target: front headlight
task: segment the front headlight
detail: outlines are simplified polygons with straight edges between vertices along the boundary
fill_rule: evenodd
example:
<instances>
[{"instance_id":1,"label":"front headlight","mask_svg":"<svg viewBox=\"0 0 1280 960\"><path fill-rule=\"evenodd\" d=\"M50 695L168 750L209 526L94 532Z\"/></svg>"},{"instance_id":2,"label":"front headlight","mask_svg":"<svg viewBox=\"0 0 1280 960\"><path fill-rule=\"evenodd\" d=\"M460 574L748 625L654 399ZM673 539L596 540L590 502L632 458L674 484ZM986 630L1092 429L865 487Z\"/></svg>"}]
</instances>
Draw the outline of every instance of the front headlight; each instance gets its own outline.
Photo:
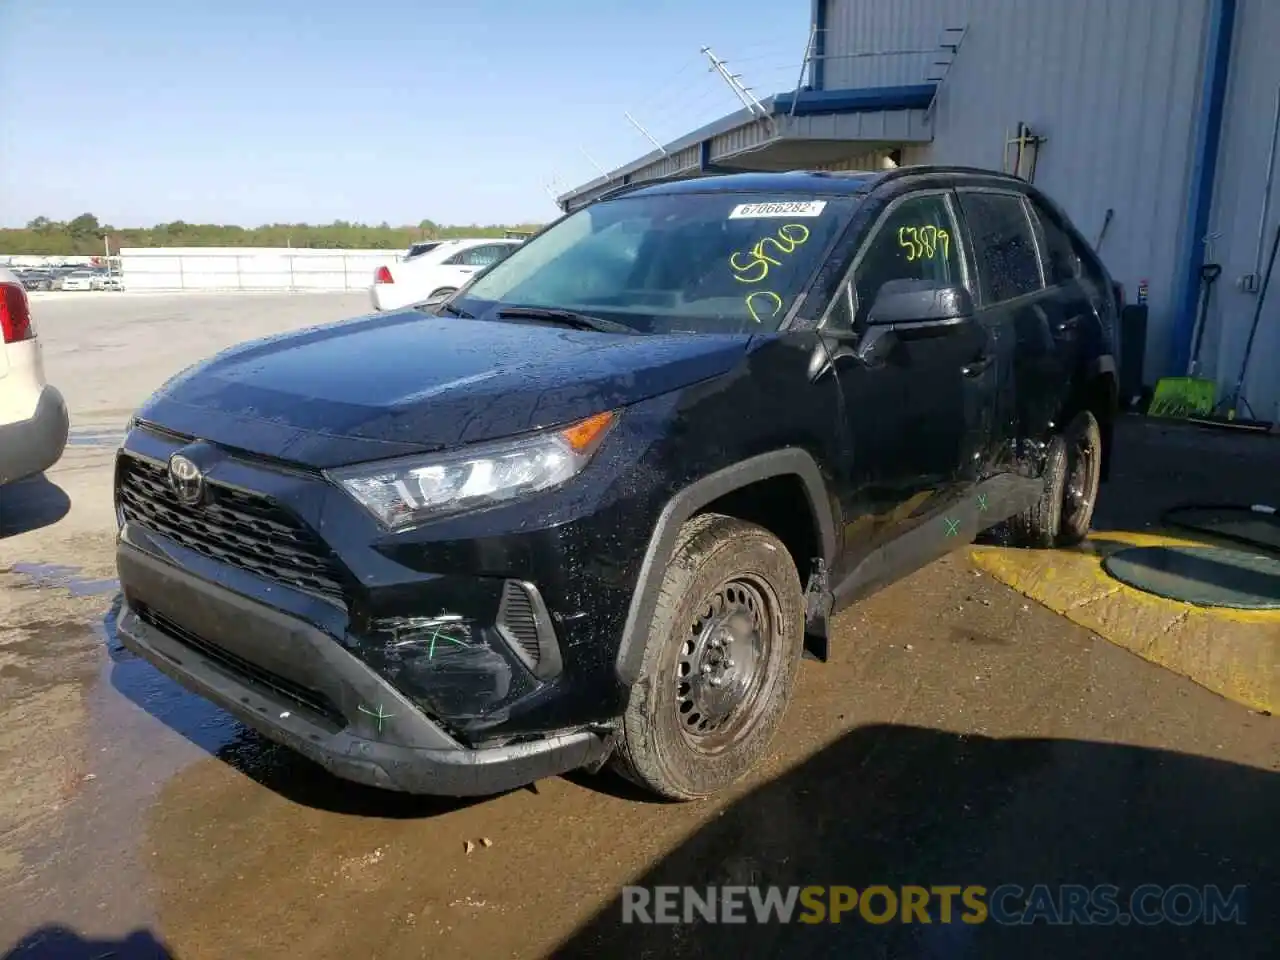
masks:
<instances>
[{"instance_id":1,"label":"front headlight","mask_svg":"<svg viewBox=\"0 0 1280 960\"><path fill-rule=\"evenodd\" d=\"M474 445L454 451L332 470L326 474L389 530L401 530L435 518L498 504L554 488L568 481L585 467L616 419L613 412L602 412L564 428L549 430L506 440Z\"/></svg>"}]
</instances>

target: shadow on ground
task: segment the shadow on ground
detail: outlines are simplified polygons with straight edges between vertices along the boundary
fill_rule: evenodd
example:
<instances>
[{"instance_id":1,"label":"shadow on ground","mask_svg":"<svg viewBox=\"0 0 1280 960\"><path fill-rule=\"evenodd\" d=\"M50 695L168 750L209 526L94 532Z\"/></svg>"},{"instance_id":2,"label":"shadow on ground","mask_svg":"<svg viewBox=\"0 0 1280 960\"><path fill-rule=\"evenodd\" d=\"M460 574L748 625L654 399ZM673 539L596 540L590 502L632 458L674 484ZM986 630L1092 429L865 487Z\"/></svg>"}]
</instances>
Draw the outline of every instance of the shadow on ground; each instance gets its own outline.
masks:
<instances>
[{"instance_id":1,"label":"shadow on ground","mask_svg":"<svg viewBox=\"0 0 1280 960\"><path fill-rule=\"evenodd\" d=\"M43 474L0 487L0 539L15 536L52 525L62 519L70 510L71 502L66 493Z\"/></svg>"},{"instance_id":2,"label":"shadow on ground","mask_svg":"<svg viewBox=\"0 0 1280 960\"><path fill-rule=\"evenodd\" d=\"M1176 957L1229 956L1236 960L1273 955L1280 933L1273 894L1280 879L1280 774L1194 756L1128 746L1049 739L1003 740L882 724L858 729L801 765L743 797L634 882L643 886L820 885L956 886L1017 884L1030 897L1034 885L1116 885L1119 910L1127 911L1130 893L1145 884L1189 885L1198 896L1207 885L1217 885L1225 897L1244 884L1242 923L1050 925L1043 918L1033 923L949 923L918 923L869 923L854 910L838 924L650 925L622 924L622 894L556 950L556 957L756 957L981 958ZM1004 897L1003 908L1019 914L1026 897ZM1188 910L1185 897L1173 910Z\"/></svg>"},{"instance_id":3,"label":"shadow on ground","mask_svg":"<svg viewBox=\"0 0 1280 960\"><path fill-rule=\"evenodd\" d=\"M86 939L66 927L52 926L35 931L24 938L3 955L3 960L122 960L177 960L174 954L149 931L136 931L121 940Z\"/></svg>"}]
</instances>

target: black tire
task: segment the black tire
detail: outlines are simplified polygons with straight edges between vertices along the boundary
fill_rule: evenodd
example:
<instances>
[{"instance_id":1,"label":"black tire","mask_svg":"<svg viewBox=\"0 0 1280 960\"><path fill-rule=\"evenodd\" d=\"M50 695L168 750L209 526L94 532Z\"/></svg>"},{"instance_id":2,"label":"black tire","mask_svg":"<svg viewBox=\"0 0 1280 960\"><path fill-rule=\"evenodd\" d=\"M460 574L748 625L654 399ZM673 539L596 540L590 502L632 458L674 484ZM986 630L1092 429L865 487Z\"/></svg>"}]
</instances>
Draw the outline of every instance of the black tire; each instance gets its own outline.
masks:
<instances>
[{"instance_id":1,"label":"black tire","mask_svg":"<svg viewBox=\"0 0 1280 960\"><path fill-rule=\"evenodd\" d=\"M1091 411L1085 410L1075 416L1063 432L1065 461L1063 498L1057 542L1058 546L1074 546L1085 540L1089 532L1097 499L1101 477L1102 437L1099 423Z\"/></svg>"},{"instance_id":2,"label":"black tire","mask_svg":"<svg viewBox=\"0 0 1280 960\"><path fill-rule=\"evenodd\" d=\"M1040 499L1031 507L1008 520L1008 528L1012 545L1034 549L1050 549L1057 543L1061 524L1066 475L1066 460L1065 445L1061 436L1055 435L1048 444L1042 473L1044 485Z\"/></svg>"},{"instance_id":3,"label":"black tire","mask_svg":"<svg viewBox=\"0 0 1280 960\"><path fill-rule=\"evenodd\" d=\"M449 296L457 292L457 288L445 287L436 290L429 295L428 300L435 300L435 299Z\"/></svg>"},{"instance_id":4,"label":"black tire","mask_svg":"<svg viewBox=\"0 0 1280 960\"><path fill-rule=\"evenodd\" d=\"M803 590L794 564L785 546L766 529L725 515L705 514L685 523L665 574L637 682L632 686L612 764L632 782L671 800L691 800L714 795L747 774L764 756L786 712L802 655L804 624Z\"/></svg>"}]
</instances>

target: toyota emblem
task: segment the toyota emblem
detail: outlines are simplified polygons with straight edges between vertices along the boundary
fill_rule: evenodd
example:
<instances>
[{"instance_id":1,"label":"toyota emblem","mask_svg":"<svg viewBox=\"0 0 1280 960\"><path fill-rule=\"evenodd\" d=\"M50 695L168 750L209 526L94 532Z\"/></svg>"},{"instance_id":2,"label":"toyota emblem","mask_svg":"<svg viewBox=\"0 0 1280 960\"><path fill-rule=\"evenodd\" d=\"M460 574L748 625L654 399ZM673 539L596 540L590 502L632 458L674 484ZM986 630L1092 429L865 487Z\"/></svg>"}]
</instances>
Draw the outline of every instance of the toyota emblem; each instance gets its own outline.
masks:
<instances>
[{"instance_id":1,"label":"toyota emblem","mask_svg":"<svg viewBox=\"0 0 1280 960\"><path fill-rule=\"evenodd\" d=\"M168 460L168 472L170 484L175 494L182 503L192 506L197 505L203 499L205 483L202 471L192 460L181 454L175 454Z\"/></svg>"}]
</instances>

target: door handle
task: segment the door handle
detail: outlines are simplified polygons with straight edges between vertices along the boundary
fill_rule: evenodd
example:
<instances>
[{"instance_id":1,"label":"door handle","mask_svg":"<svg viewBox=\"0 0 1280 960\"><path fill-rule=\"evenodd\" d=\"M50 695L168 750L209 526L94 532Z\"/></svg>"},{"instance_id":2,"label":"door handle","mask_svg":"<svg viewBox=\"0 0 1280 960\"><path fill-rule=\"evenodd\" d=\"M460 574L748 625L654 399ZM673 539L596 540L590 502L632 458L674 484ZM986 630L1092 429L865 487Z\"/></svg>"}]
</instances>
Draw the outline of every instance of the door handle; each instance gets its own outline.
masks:
<instances>
[{"instance_id":1,"label":"door handle","mask_svg":"<svg viewBox=\"0 0 1280 960\"><path fill-rule=\"evenodd\" d=\"M994 359L993 354L980 358L969 363L962 367L962 374L966 377L973 378L979 376L990 367Z\"/></svg>"},{"instance_id":2,"label":"door handle","mask_svg":"<svg viewBox=\"0 0 1280 960\"><path fill-rule=\"evenodd\" d=\"M1063 334L1074 332L1080 323L1081 317L1078 315L1067 318L1058 322L1054 327L1055 333Z\"/></svg>"}]
</instances>

